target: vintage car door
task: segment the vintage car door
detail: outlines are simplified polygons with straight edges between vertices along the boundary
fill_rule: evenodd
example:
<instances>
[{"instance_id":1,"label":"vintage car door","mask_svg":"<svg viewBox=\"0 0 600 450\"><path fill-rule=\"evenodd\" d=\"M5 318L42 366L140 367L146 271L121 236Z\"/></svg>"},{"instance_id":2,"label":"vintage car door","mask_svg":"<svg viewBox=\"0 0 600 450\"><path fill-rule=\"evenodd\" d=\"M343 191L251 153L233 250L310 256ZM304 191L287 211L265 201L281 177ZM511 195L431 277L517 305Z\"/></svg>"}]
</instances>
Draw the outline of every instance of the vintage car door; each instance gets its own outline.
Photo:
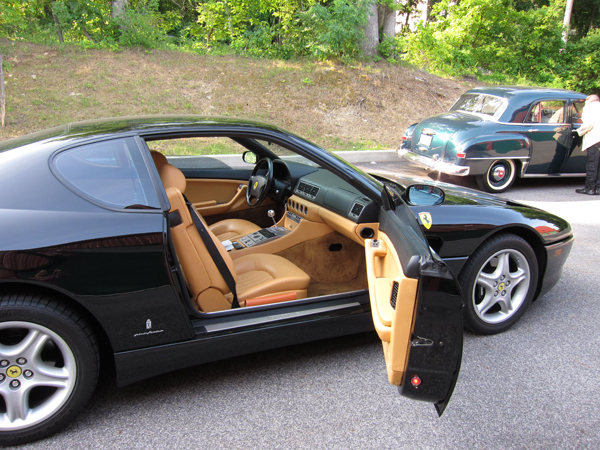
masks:
<instances>
[{"instance_id":1,"label":"vintage car door","mask_svg":"<svg viewBox=\"0 0 600 450\"><path fill-rule=\"evenodd\" d=\"M567 174L577 174L584 175L586 171L587 153L581 151L582 139L575 131L581 126L582 121L581 117L583 108L585 102L582 98L578 100L572 100L569 108L570 112L570 118L573 138L570 149L569 157L563 167L561 172Z\"/></svg>"},{"instance_id":2,"label":"vintage car door","mask_svg":"<svg viewBox=\"0 0 600 450\"><path fill-rule=\"evenodd\" d=\"M569 111L569 102L562 100L544 100L534 105L527 116L524 126L524 130L531 143L531 150L529 163L526 171L527 175L538 175L569 173L582 173L578 163L577 154L572 154L578 141L573 134L573 128Z\"/></svg>"},{"instance_id":3,"label":"vintage car door","mask_svg":"<svg viewBox=\"0 0 600 450\"><path fill-rule=\"evenodd\" d=\"M461 363L463 339L462 316L462 298L460 288L455 278L445 264L428 246L415 217L405 204L394 200L394 194L385 187L384 192L384 205L380 212L380 227L376 238L368 239L365 244L367 272L372 314L375 328L382 342L389 382L398 386L401 395L414 399L434 403L438 414L442 414L454 389Z\"/></svg>"}]
</instances>

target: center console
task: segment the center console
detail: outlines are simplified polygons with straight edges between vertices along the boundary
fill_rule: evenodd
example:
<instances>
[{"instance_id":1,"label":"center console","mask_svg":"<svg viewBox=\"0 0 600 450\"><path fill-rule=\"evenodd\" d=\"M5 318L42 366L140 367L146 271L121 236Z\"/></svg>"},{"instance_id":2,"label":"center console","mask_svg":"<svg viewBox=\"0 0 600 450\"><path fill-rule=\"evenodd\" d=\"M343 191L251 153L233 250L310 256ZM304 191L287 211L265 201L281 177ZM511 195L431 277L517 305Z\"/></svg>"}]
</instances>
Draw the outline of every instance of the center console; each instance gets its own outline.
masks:
<instances>
[{"instance_id":1,"label":"center console","mask_svg":"<svg viewBox=\"0 0 600 450\"><path fill-rule=\"evenodd\" d=\"M252 247L286 235L286 234L290 232L291 230L284 227L276 227L274 226L269 228L264 228L255 232L238 239L239 243L244 245L239 248L247 247ZM234 247L237 248L236 244L234 241Z\"/></svg>"}]
</instances>

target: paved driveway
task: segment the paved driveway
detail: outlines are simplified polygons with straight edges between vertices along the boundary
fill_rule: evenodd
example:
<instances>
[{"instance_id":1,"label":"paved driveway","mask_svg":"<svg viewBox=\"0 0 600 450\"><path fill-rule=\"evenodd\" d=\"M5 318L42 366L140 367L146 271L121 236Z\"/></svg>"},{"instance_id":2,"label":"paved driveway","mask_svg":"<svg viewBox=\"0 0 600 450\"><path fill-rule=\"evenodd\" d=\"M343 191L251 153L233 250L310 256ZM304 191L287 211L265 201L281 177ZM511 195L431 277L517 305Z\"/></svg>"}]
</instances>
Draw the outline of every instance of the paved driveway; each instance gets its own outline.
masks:
<instances>
[{"instance_id":1,"label":"paved driveway","mask_svg":"<svg viewBox=\"0 0 600 450\"><path fill-rule=\"evenodd\" d=\"M570 220L577 238L560 283L548 294L536 302L517 325L502 335L482 337L466 333L463 364L455 393L443 418L438 418L432 405L404 400L388 382L380 344L374 333L313 343L219 362L148 380L122 389L114 388L114 378L106 376L83 414L63 433L28 446L32 448L146 449L151 448L230 449L363 449L367 448L426 449L600 449L600 199L573 193L582 180L519 181L505 196L544 208ZM388 163L388 170L399 170L401 163Z\"/></svg>"}]
</instances>

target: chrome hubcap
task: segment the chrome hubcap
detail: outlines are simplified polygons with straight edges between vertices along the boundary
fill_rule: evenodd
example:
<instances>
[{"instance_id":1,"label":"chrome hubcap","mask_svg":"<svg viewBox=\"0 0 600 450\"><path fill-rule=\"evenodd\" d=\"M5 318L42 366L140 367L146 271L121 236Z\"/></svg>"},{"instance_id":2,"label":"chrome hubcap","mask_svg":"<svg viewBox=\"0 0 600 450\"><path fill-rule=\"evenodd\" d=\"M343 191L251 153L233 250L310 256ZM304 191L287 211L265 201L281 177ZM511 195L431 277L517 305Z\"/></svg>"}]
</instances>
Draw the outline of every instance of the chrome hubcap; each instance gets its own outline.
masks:
<instances>
[{"instance_id":1,"label":"chrome hubcap","mask_svg":"<svg viewBox=\"0 0 600 450\"><path fill-rule=\"evenodd\" d=\"M477 316L486 323L493 324L498 324L508 319L518 310L525 300L529 290L531 277L529 265L524 255L515 249L504 249L491 256L483 265L477 276L471 299Z\"/></svg>"},{"instance_id":2,"label":"chrome hubcap","mask_svg":"<svg viewBox=\"0 0 600 450\"><path fill-rule=\"evenodd\" d=\"M48 328L30 322L2 322L0 328L0 431L11 431L26 428L41 422L53 415L66 403L74 389L76 377L76 365L75 358L70 348L60 336Z\"/></svg>"},{"instance_id":3,"label":"chrome hubcap","mask_svg":"<svg viewBox=\"0 0 600 450\"><path fill-rule=\"evenodd\" d=\"M501 181L506 175L506 169L502 166L497 166L499 167L495 167L492 173L492 176L495 182Z\"/></svg>"}]
</instances>

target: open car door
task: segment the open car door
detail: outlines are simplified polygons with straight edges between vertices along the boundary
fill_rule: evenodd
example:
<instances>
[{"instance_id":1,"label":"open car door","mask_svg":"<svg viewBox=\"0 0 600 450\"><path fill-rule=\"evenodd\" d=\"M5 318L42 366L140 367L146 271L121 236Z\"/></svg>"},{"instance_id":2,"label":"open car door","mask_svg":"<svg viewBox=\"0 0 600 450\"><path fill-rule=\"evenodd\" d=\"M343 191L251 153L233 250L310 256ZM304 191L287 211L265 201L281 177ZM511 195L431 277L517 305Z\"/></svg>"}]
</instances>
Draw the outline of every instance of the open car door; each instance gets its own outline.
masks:
<instances>
[{"instance_id":1,"label":"open car door","mask_svg":"<svg viewBox=\"0 0 600 450\"><path fill-rule=\"evenodd\" d=\"M389 382L398 386L401 395L414 399L434 403L440 417L446 407L454 389L461 363L463 340L462 311L462 299L459 284L445 264L428 246L415 218L404 203L396 204L393 198L388 198L380 212L380 227L376 239L368 239L365 244L366 261L371 308L375 328L382 342ZM383 196L391 195L384 190Z\"/></svg>"}]
</instances>

